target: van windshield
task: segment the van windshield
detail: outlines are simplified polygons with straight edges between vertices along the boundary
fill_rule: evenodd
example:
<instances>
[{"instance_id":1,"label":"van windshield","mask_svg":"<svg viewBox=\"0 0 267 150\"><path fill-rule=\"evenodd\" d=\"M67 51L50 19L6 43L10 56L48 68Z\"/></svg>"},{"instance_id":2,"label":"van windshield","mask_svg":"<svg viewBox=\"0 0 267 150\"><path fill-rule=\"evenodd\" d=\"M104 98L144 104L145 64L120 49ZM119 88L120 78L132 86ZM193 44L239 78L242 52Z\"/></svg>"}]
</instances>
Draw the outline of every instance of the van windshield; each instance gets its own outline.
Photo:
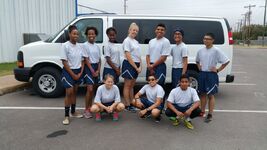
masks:
<instances>
[{"instance_id":1,"label":"van windshield","mask_svg":"<svg viewBox=\"0 0 267 150\"><path fill-rule=\"evenodd\" d=\"M73 19L68 23L59 31L55 34L51 36L47 39L43 42L46 42L51 43L58 35L59 34L68 26L69 26L71 22L73 22L76 18L76 17Z\"/></svg>"}]
</instances>

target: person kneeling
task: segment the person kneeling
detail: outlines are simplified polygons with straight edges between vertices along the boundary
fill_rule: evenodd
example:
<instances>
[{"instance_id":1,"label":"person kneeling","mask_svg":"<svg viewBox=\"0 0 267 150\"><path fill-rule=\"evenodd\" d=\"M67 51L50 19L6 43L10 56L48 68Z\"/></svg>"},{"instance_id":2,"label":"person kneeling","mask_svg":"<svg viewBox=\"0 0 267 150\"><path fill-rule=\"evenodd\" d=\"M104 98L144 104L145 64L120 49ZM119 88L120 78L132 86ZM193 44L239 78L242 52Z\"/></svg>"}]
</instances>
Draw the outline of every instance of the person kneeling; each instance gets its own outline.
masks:
<instances>
[{"instance_id":1,"label":"person kneeling","mask_svg":"<svg viewBox=\"0 0 267 150\"><path fill-rule=\"evenodd\" d=\"M97 92L95 97L93 106L91 108L91 112L96 113L95 116L96 121L101 121L101 115L100 113L105 111L108 113L113 114L113 121L118 121L119 117L118 113L124 110L125 107L123 103L121 103L119 88L115 85L114 84L114 77L108 74L107 74L104 79L104 84L98 87Z\"/></svg>"},{"instance_id":2,"label":"person kneeling","mask_svg":"<svg viewBox=\"0 0 267 150\"><path fill-rule=\"evenodd\" d=\"M185 126L190 129L194 129L193 124L192 126L191 119L197 117L198 117L201 112L200 107L199 109L200 104L200 100L197 93L195 89L189 87L189 77L186 75L182 75L180 79L180 87L176 87L171 91L167 100L167 108L165 112L166 116L170 118L169 119L173 121L173 125L177 126L181 120L182 121L183 121Z\"/></svg>"},{"instance_id":3,"label":"person kneeling","mask_svg":"<svg viewBox=\"0 0 267 150\"><path fill-rule=\"evenodd\" d=\"M144 85L139 92L135 95L135 99L132 101L132 105L142 110L139 113L139 117L144 118L151 114L153 118L154 118L156 122L159 122L161 118L160 114L164 106L163 102L163 98L165 93L163 89L160 85L157 84L157 80L155 76L153 75L149 75L148 78L148 82L149 84ZM140 98L140 96L144 94L145 92L147 98Z\"/></svg>"}]
</instances>

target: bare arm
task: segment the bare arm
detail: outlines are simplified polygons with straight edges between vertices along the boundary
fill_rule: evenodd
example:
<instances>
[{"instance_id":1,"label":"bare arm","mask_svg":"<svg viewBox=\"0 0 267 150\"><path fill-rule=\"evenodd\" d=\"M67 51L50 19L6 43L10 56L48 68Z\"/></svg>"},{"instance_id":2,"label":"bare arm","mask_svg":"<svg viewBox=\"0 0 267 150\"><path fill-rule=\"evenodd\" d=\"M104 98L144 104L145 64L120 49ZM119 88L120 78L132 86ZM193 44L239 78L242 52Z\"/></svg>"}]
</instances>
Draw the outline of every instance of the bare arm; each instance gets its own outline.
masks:
<instances>
[{"instance_id":1,"label":"bare arm","mask_svg":"<svg viewBox=\"0 0 267 150\"><path fill-rule=\"evenodd\" d=\"M183 67L182 74L185 74L187 70L188 62L188 57L183 57Z\"/></svg>"},{"instance_id":2,"label":"bare arm","mask_svg":"<svg viewBox=\"0 0 267 150\"><path fill-rule=\"evenodd\" d=\"M152 66L153 68L165 62L167 58L167 56L162 56L155 62L154 63Z\"/></svg>"},{"instance_id":3,"label":"bare arm","mask_svg":"<svg viewBox=\"0 0 267 150\"><path fill-rule=\"evenodd\" d=\"M227 63L226 61L226 63L221 65L216 71L217 72L219 72L223 70L230 62L229 60Z\"/></svg>"}]
</instances>

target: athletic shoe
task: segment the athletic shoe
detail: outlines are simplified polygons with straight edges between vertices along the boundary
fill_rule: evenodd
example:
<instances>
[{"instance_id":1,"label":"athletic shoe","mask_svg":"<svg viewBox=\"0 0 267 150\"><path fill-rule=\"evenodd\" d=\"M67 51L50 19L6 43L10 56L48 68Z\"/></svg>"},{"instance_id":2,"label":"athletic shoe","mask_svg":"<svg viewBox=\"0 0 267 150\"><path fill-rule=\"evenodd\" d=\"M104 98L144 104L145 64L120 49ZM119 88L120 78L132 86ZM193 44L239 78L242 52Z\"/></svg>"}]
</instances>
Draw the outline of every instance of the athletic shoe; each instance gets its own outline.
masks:
<instances>
[{"instance_id":1,"label":"athletic shoe","mask_svg":"<svg viewBox=\"0 0 267 150\"><path fill-rule=\"evenodd\" d=\"M127 105L126 110L133 113L136 113L136 110L134 106L128 106Z\"/></svg>"},{"instance_id":2,"label":"athletic shoe","mask_svg":"<svg viewBox=\"0 0 267 150\"><path fill-rule=\"evenodd\" d=\"M70 116L76 118L83 118L83 115L78 112L74 112L72 115L72 112Z\"/></svg>"},{"instance_id":3,"label":"athletic shoe","mask_svg":"<svg viewBox=\"0 0 267 150\"><path fill-rule=\"evenodd\" d=\"M119 120L119 116L117 112L114 112L113 115L113 121L118 121Z\"/></svg>"},{"instance_id":4,"label":"athletic shoe","mask_svg":"<svg viewBox=\"0 0 267 150\"><path fill-rule=\"evenodd\" d=\"M95 120L97 121L101 121L101 114L100 113L96 113L95 116Z\"/></svg>"},{"instance_id":5,"label":"athletic shoe","mask_svg":"<svg viewBox=\"0 0 267 150\"><path fill-rule=\"evenodd\" d=\"M204 121L207 123L210 123L208 122L212 121L212 114L208 114Z\"/></svg>"},{"instance_id":6,"label":"athletic shoe","mask_svg":"<svg viewBox=\"0 0 267 150\"><path fill-rule=\"evenodd\" d=\"M178 126L180 122L176 117L169 117L169 118L172 122L173 126Z\"/></svg>"},{"instance_id":7,"label":"athletic shoe","mask_svg":"<svg viewBox=\"0 0 267 150\"><path fill-rule=\"evenodd\" d=\"M83 116L88 119L93 117L89 109L87 109L86 111L85 109Z\"/></svg>"},{"instance_id":8,"label":"athletic shoe","mask_svg":"<svg viewBox=\"0 0 267 150\"><path fill-rule=\"evenodd\" d=\"M161 116L159 116L155 118L155 122L158 123L161 121Z\"/></svg>"},{"instance_id":9,"label":"athletic shoe","mask_svg":"<svg viewBox=\"0 0 267 150\"><path fill-rule=\"evenodd\" d=\"M63 125L69 125L70 121L69 122L69 117L65 117L63 121L62 120Z\"/></svg>"},{"instance_id":10,"label":"athletic shoe","mask_svg":"<svg viewBox=\"0 0 267 150\"><path fill-rule=\"evenodd\" d=\"M205 112L202 112L198 115L201 117L205 117Z\"/></svg>"},{"instance_id":11,"label":"athletic shoe","mask_svg":"<svg viewBox=\"0 0 267 150\"><path fill-rule=\"evenodd\" d=\"M184 125L189 129L192 129L193 131L194 127L191 122L192 121L189 121L185 119L184 121Z\"/></svg>"}]
</instances>

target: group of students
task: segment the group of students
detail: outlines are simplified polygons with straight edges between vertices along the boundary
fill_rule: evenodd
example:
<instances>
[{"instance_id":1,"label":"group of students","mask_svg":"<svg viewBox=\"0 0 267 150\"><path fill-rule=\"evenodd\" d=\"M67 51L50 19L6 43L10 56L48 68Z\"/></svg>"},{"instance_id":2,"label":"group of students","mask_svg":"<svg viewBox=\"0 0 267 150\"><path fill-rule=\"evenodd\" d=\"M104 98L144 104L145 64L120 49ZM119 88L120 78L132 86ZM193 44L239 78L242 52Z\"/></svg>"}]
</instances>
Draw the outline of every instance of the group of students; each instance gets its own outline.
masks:
<instances>
[{"instance_id":1,"label":"group of students","mask_svg":"<svg viewBox=\"0 0 267 150\"><path fill-rule=\"evenodd\" d=\"M121 67L120 64L120 49L115 45L116 41L116 28L110 27L105 31L109 39L108 45L104 48L104 54L106 61L104 65L103 76L103 80L104 84L98 87L93 102L93 95L100 78L101 56L99 47L94 43L98 32L95 27L87 27L85 33L88 41L82 44L76 43L79 37L77 28L73 25L69 27L69 34L70 40L63 44L61 52L61 59L63 64L62 81L63 85L66 89L65 104L65 117L63 121L64 126L70 124L70 117L83 118L92 118L92 113L95 113L95 120L100 121L102 112L111 113L115 122L119 119L118 113L125 109L131 112L136 112L136 108L140 108L139 117L144 118L151 116L158 122L161 118L161 114L165 103L164 99L165 94L164 87L166 75L166 66L165 61L170 54L173 58L172 67L172 89L167 99L167 107L165 114L173 121L173 125L178 125L182 120L187 128L192 129L194 128L191 122L191 119L198 116L205 116L206 99L209 98L209 111L205 118L205 122L211 122L215 101L214 94L218 93L218 77L217 73L225 68L230 60L217 48L213 46L214 36L212 33L207 33L203 40L205 47L199 50L196 57L197 66L200 71L199 78L199 89L200 97L199 99L197 91L189 86L189 77L186 75L188 62L188 50L186 44L183 42L184 32L181 28L176 28L173 32L173 37L176 44L172 48L168 39L164 37L166 30L165 25L161 23L157 25L155 31L156 37L149 41L149 46L146 55L146 65L147 63L146 77L148 84L144 85L139 92L134 95L134 86L139 73L142 71L141 48L138 41L135 39L140 29L136 23L132 23L129 28L128 35L124 40L122 46L124 54L124 59ZM76 95L78 87L83 81L87 88L85 99L85 109L83 115L75 110L76 104ZM124 103L121 102L120 93L116 85L120 76L124 78L124 84L123 91ZM223 64L216 69L217 63ZM144 93L147 96L143 97Z\"/></svg>"}]
</instances>

